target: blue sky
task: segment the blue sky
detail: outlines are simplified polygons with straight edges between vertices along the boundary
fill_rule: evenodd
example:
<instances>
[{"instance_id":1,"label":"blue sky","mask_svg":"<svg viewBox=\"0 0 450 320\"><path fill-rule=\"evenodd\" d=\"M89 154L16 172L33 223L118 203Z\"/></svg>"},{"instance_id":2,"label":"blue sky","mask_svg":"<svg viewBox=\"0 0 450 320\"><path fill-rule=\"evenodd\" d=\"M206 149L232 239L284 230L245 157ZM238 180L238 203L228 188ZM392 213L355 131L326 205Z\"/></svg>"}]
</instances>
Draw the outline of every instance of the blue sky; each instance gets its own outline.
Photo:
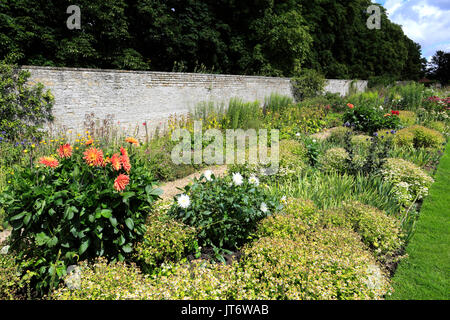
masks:
<instances>
[{"instance_id":1,"label":"blue sky","mask_svg":"<svg viewBox=\"0 0 450 320\"><path fill-rule=\"evenodd\" d=\"M375 2L383 5L387 10L390 20L397 24L401 25L405 34L410 38L422 46L422 55L429 60L437 50L450 51L450 0L376 0Z\"/></svg>"}]
</instances>

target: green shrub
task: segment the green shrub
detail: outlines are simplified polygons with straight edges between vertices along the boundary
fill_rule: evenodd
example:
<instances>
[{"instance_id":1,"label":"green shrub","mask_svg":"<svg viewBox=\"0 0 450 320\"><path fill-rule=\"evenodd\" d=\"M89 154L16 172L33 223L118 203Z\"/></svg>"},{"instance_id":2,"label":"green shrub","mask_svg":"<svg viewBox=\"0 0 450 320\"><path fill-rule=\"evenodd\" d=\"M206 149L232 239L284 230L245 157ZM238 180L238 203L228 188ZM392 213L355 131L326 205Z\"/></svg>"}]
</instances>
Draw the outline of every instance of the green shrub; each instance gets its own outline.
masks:
<instances>
[{"instance_id":1,"label":"green shrub","mask_svg":"<svg viewBox=\"0 0 450 320\"><path fill-rule=\"evenodd\" d=\"M383 166L381 173L384 179L394 185L394 194L401 203L407 206L415 199L421 199L427 195L429 188L433 182L433 180L430 176L417 166L410 162L399 158L388 158Z\"/></svg>"},{"instance_id":2,"label":"green shrub","mask_svg":"<svg viewBox=\"0 0 450 320\"><path fill-rule=\"evenodd\" d=\"M347 160L349 159L349 155L347 151L343 148L331 148L326 151L319 159L319 163L322 169L327 172L333 171L340 172L345 172L347 165Z\"/></svg>"},{"instance_id":3,"label":"green shrub","mask_svg":"<svg viewBox=\"0 0 450 320\"><path fill-rule=\"evenodd\" d=\"M400 119L397 115L390 113L386 113L377 106L371 106L364 104L354 105L352 109L349 107L344 115L343 120L347 126L353 126L356 130L366 132L372 134L383 128L388 128L397 129L400 125Z\"/></svg>"},{"instance_id":4,"label":"green shrub","mask_svg":"<svg viewBox=\"0 0 450 320\"><path fill-rule=\"evenodd\" d=\"M374 250L375 254L379 257L390 256L394 256L401 248L403 244L400 223L397 219L389 216L379 209L353 201L345 203L344 204L341 209L336 209L337 211L342 210L351 223L354 230L361 236L364 243Z\"/></svg>"},{"instance_id":5,"label":"green shrub","mask_svg":"<svg viewBox=\"0 0 450 320\"><path fill-rule=\"evenodd\" d=\"M318 220L319 216L318 209L312 201L300 199L289 199L285 201L285 206L281 213L267 217L260 222L256 234L257 238L268 237L276 237L289 238L294 240L298 235L306 233L314 227Z\"/></svg>"},{"instance_id":6,"label":"green shrub","mask_svg":"<svg viewBox=\"0 0 450 320\"><path fill-rule=\"evenodd\" d=\"M429 128L440 132L443 133L448 131L448 127L445 122L441 121L431 121L433 122L429 122L426 126Z\"/></svg>"},{"instance_id":7,"label":"green shrub","mask_svg":"<svg viewBox=\"0 0 450 320\"><path fill-rule=\"evenodd\" d=\"M443 135L439 132L435 130L427 128L419 125L415 125L410 127L399 130L396 135L394 139L394 143L399 146L402 145L411 146L411 134L413 137L412 146L415 148L441 148L443 143L446 141Z\"/></svg>"},{"instance_id":8,"label":"green shrub","mask_svg":"<svg viewBox=\"0 0 450 320\"><path fill-rule=\"evenodd\" d=\"M362 150L367 150L370 146L372 144L371 137L366 135L355 135L351 137L351 142L357 149Z\"/></svg>"},{"instance_id":9,"label":"green shrub","mask_svg":"<svg viewBox=\"0 0 450 320\"><path fill-rule=\"evenodd\" d=\"M56 284L66 271L66 266L81 260L100 256L122 260L132 252L134 243L145 234L145 221L149 211L161 190L153 188L154 180L150 173L134 156L124 149L109 160L104 159L100 150L93 147L87 147L83 157L84 148L70 150L71 145L65 145L67 152L66 156L60 154L58 158L48 157L42 158L32 166L16 170L9 178L11 182L0 196L0 203L6 211L6 221L12 226L11 241L11 248L20 262L25 256L29 259L26 265L22 265L23 269L35 273L36 290L41 293ZM117 163L116 170L110 162ZM119 175L123 180L119 184Z\"/></svg>"},{"instance_id":10,"label":"green shrub","mask_svg":"<svg viewBox=\"0 0 450 320\"><path fill-rule=\"evenodd\" d=\"M412 132L407 128L405 129L399 130L392 138L392 140L395 146L409 148L414 148L414 133Z\"/></svg>"},{"instance_id":11,"label":"green shrub","mask_svg":"<svg viewBox=\"0 0 450 320\"><path fill-rule=\"evenodd\" d=\"M39 135L42 125L53 120L52 111L54 98L48 89L45 93L44 86L40 83L33 85L28 85L27 81L30 75L28 71L19 69L17 65L9 65L4 61L0 61L0 132L4 132L4 136L10 139L16 139L21 136Z\"/></svg>"},{"instance_id":12,"label":"green shrub","mask_svg":"<svg viewBox=\"0 0 450 320\"><path fill-rule=\"evenodd\" d=\"M195 229L178 222L168 217L156 215L151 215L147 222L147 229L142 242L136 244L134 258L144 272L149 273L159 266L163 263L179 261L184 258L189 254L198 251L198 246L196 238L196 233Z\"/></svg>"},{"instance_id":13,"label":"green shrub","mask_svg":"<svg viewBox=\"0 0 450 320\"><path fill-rule=\"evenodd\" d=\"M315 70L309 69L303 69L298 76L291 79L293 91L294 96L297 101L301 101L305 99L314 97L321 94L323 90L326 83L326 80L324 76Z\"/></svg>"},{"instance_id":14,"label":"green shrub","mask_svg":"<svg viewBox=\"0 0 450 320\"><path fill-rule=\"evenodd\" d=\"M260 239L244 249L239 265L246 275L244 299L291 299L299 300L332 299L379 299L385 294L388 288L388 283L386 277L377 266L375 261L369 252L365 250L359 236L350 230L334 228L330 229L320 229L308 236L298 235L294 241L289 238L265 237Z\"/></svg>"},{"instance_id":15,"label":"green shrub","mask_svg":"<svg viewBox=\"0 0 450 320\"><path fill-rule=\"evenodd\" d=\"M231 266L211 263L203 261L193 261L189 264L168 265L159 275L151 276L143 275L134 264L128 265L121 262L109 263L104 259L98 259L93 265L86 262L80 263L81 276L80 289L72 290L62 285L52 293L51 298L59 300L170 300L177 299L202 300L233 299L239 296L243 290L240 283L246 279Z\"/></svg>"},{"instance_id":16,"label":"green shrub","mask_svg":"<svg viewBox=\"0 0 450 320\"><path fill-rule=\"evenodd\" d=\"M135 299L149 288L149 281L147 276L143 275L137 267L133 264L128 265L123 262L116 262L108 264L106 258L99 258L91 266L87 261L83 261L78 264L80 272L80 279L79 288L74 290L69 288L63 284L51 294L51 299L62 300L108 300L131 299Z\"/></svg>"},{"instance_id":17,"label":"green shrub","mask_svg":"<svg viewBox=\"0 0 450 320\"><path fill-rule=\"evenodd\" d=\"M415 112L411 111L408 111L402 110L400 111L398 116L399 116L401 124L405 127L408 127L413 125L416 123L416 119L417 117Z\"/></svg>"},{"instance_id":18,"label":"green shrub","mask_svg":"<svg viewBox=\"0 0 450 320\"><path fill-rule=\"evenodd\" d=\"M281 140L279 144L279 155L280 167L295 168L299 168L304 167L305 160L307 160L307 152L306 148L303 143L295 140Z\"/></svg>"},{"instance_id":19,"label":"green shrub","mask_svg":"<svg viewBox=\"0 0 450 320\"><path fill-rule=\"evenodd\" d=\"M16 262L15 258L10 254L6 254L0 253L0 300L14 300L23 298L23 292L25 288L29 285L29 281L26 277L22 277L20 267Z\"/></svg>"},{"instance_id":20,"label":"green shrub","mask_svg":"<svg viewBox=\"0 0 450 320\"><path fill-rule=\"evenodd\" d=\"M213 246L219 248L234 249L246 241L249 234L255 230L257 222L269 214L274 213L278 206L274 198L269 196L263 187L259 185L258 177L253 176L247 179L238 173L220 178L216 178L213 174L209 176L205 173L199 179L195 179L192 186L188 185L182 190L183 194L174 197L174 202L168 214L197 229L201 246Z\"/></svg>"},{"instance_id":21,"label":"green shrub","mask_svg":"<svg viewBox=\"0 0 450 320\"><path fill-rule=\"evenodd\" d=\"M337 144L341 144L345 143L345 139L346 140L349 133L352 132L352 129L348 127L340 126L341 127L336 127L329 130L330 134L327 139L329 142Z\"/></svg>"}]
</instances>

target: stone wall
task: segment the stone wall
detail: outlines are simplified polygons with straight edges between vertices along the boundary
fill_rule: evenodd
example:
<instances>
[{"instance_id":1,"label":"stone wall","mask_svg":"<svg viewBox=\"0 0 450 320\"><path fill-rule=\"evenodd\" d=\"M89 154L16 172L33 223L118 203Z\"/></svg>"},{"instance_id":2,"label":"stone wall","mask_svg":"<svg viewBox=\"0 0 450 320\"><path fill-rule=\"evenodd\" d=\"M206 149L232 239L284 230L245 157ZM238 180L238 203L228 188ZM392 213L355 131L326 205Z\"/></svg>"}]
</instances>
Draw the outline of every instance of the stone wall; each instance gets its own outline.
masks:
<instances>
[{"instance_id":1,"label":"stone wall","mask_svg":"<svg viewBox=\"0 0 450 320\"><path fill-rule=\"evenodd\" d=\"M122 128L131 129L144 122L153 127L166 119L173 114L185 114L197 103L201 101L228 102L231 97L239 97L247 101L259 100L263 102L265 97L275 92L284 95L292 96L290 80L286 78L228 75L131 71L41 67L24 66L31 74L30 83L42 82L46 88L50 89L55 98L54 112L56 126L62 126L66 129L82 130L86 114L94 113L96 118L103 119L112 114L117 124L119 121ZM342 96L347 93L351 81L345 80L329 80L326 90L332 92L339 92ZM367 82L361 81L357 83L360 90L366 86Z\"/></svg>"}]
</instances>

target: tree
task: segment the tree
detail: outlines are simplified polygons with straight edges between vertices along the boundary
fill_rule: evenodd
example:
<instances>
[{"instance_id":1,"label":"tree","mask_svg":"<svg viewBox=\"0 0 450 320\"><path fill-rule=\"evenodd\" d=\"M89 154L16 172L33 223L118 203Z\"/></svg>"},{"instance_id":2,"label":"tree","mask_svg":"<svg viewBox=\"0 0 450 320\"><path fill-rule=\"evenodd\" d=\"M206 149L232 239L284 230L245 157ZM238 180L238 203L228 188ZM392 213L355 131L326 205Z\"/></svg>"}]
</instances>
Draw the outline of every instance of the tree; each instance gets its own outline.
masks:
<instances>
[{"instance_id":1,"label":"tree","mask_svg":"<svg viewBox=\"0 0 450 320\"><path fill-rule=\"evenodd\" d=\"M38 135L38 129L45 123L53 120L52 110L54 98L48 89L45 93L43 85L39 83L35 85L26 85L28 78L30 75L28 71L21 70L15 65L10 64L9 60L0 61L0 132L2 132L2 136L11 139L16 139L21 136Z\"/></svg>"},{"instance_id":2,"label":"tree","mask_svg":"<svg viewBox=\"0 0 450 320\"><path fill-rule=\"evenodd\" d=\"M429 64L428 74L430 78L440 81L444 85L448 85L450 78L450 52L446 52L439 50L435 54L432 58Z\"/></svg>"}]
</instances>

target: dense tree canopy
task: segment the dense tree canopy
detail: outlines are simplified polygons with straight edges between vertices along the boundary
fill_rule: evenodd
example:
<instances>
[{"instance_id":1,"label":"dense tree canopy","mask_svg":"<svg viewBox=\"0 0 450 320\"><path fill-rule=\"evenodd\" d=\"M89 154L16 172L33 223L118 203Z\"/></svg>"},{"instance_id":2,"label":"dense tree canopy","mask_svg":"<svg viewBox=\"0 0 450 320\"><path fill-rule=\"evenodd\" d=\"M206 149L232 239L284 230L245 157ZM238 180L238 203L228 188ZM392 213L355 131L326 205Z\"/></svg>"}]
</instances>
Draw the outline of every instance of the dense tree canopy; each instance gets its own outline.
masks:
<instances>
[{"instance_id":1,"label":"dense tree canopy","mask_svg":"<svg viewBox=\"0 0 450 320\"><path fill-rule=\"evenodd\" d=\"M381 29L369 30L366 25L368 15L365 10L372 3L368 0L206 0L140 0L136 1L116 0L76 0L81 10L81 30L69 30L66 25L68 6L75 3L70 0L3 0L0 4L0 58L12 53L19 57L18 63L36 65L172 71L203 71L238 74L293 76L303 67L319 70L330 78L367 78L371 76L388 74L401 79L418 79L421 69L420 46L406 37L399 26L389 21L383 9Z\"/></svg>"},{"instance_id":2,"label":"dense tree canopy","mask_svg":"<svg viewBox=\"0 0 450 320\"><path fill-rule=\"evenodd\" d=\"M440 81L443 84L450 84L450 52L446 52L438 50L432 58L429 64L428 75L431 79Z\"/></svg>"}]
</instances>

